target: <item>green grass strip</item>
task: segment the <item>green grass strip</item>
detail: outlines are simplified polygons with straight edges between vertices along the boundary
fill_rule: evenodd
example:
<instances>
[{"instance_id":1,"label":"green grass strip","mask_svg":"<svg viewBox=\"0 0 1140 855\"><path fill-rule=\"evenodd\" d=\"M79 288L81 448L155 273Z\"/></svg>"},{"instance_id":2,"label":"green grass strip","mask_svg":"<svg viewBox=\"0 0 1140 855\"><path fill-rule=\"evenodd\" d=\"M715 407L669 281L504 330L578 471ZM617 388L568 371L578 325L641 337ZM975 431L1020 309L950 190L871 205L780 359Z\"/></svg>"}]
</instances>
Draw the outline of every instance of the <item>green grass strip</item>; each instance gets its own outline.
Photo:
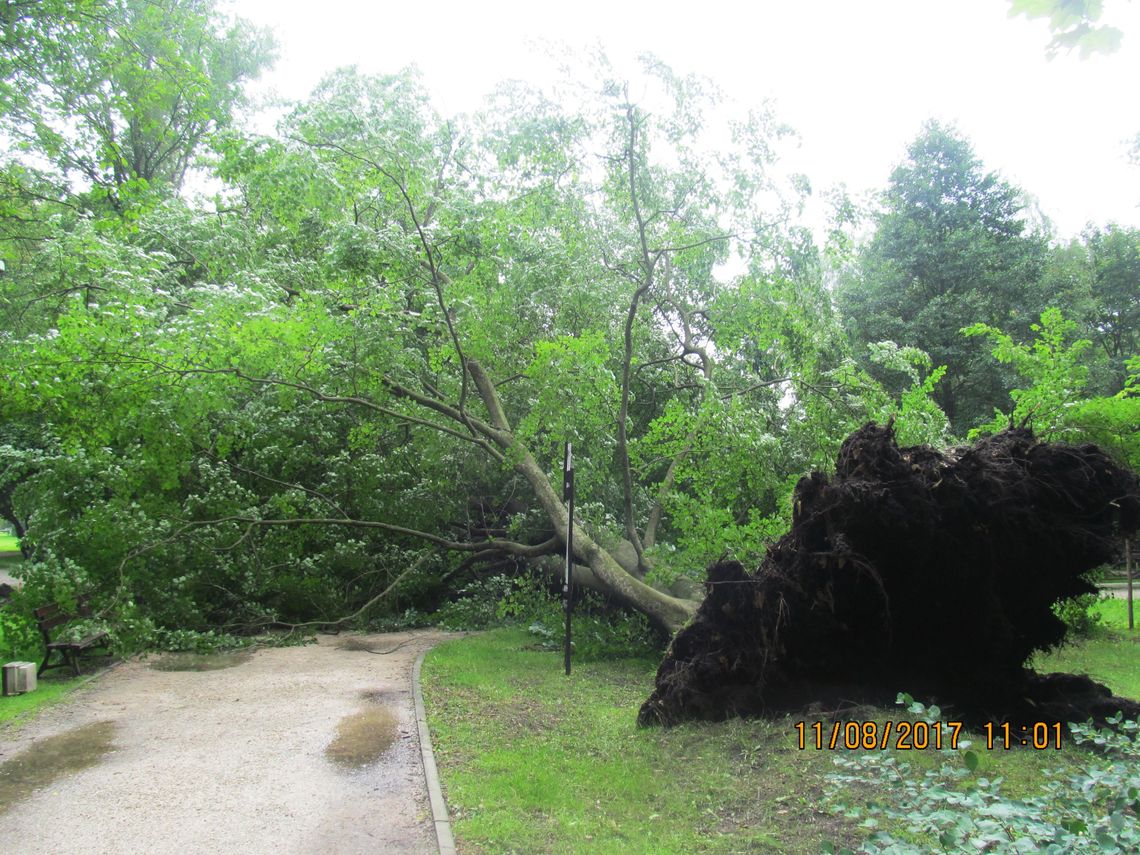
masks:
<instances>
[{"instance_id":1,"label":"green grass strip","mask_svg":"<svg viewBox=\"0 0 1140 855\"><path fill-rule=\"evenodd\" d=\"M568 679L556 654L527 650L530 638L520 631L500 630L437 647L425 661L423 687L441 775L456 834L464 851L495 853L579 853L818 852L823 840L855 840L847 824L819 805L822 777L832 767L825 753L797 751L789 722L732 722L681 726L670 730L636 728L636 711L652 685L656 661L628 660L578 664Z\"/></svg>"},{"instance_id":2,"label":"green grass strip","mask_svg":"<svg viewBox=\"0 0 1140 855\"><path fill-rule=\"evenodd\" d=\"M63 699L76 687L89 678L89 674L78 677L49 673L39 678L37 689L33 692L10 696L0 696L0 727L18 725L34 715L40 710Z\"/></svg>"},{"instance_id":3,"label":"green grass strip","mask_svg":"<svg viewBox=\"0 0 1140 855\"><path fill-rule=\"evenodd\" d=\"M1032 661L1033 667L1040 672L1060 672L1086 674L1108 686L1115 694L1135 699L1140 697L1140 628L1129 631L1127 627L1127 602L1121 599L1100 600L1091 608L1100 615L1104 629L1098 629L1090 639L1075 641L1047 654L1038 654ZM1136 622L1140 622L1140 601L1134 604Z\"/></svg>"},{"instance_id":4,"label":"green grass strip","mask_svg":"<svg viewBox=\"0 0 1140 855\"><path fill-rule=\"evenodd\" d=\"M656 661L628 660L576 664L569 679L562 672L560 655L528 649L532 639L520 630L499 630L445 644L427 654L422 684L441 777L460 848L469 853L670 853L819 852L824 841L854 848L868 833L850 820L832 814L821 798L837 752L797 748L793 718L691 724L667 730L636 728L636 711L651 689ZM1122 694L1140 695L1140 643L1115 630L1038 659L1038 669L1087 672ZM1087 757L1085 750L1067 745L1062 751L984 750L984 740L973 734L973 748L981 754L977 775L1004 777L1012 797L1037 791L1047 769L1076 769ZM947 756L933 751L894 752L920 772L947 762ZM906 717L897 710L865 708L843 714L846 719L887 721ZM890 789L868 785L853 801L890 799Z\"/></svg>"}]
</instances>

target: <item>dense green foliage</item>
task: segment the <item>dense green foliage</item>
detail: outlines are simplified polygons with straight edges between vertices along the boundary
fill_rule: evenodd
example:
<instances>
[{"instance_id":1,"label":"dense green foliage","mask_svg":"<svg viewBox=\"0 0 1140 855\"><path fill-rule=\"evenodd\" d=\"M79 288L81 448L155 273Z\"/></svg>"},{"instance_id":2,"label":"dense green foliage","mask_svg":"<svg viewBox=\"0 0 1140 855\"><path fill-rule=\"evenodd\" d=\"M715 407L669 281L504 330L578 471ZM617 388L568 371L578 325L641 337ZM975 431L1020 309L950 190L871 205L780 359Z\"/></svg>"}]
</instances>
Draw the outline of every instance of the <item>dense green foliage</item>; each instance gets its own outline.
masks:
<instances>
[{"instance_id":1,"label":"dense green foliage","mask_svg":"<svg viewBox=\"0 0 1140 855\"><path fill-rule=\"evenodd\" d=\"M242 83L258 74L271 56L268 37L240 21L225 21L219 14L217 0L67 0L6 3L0 11L0 131L35 158L26 162L47 164L37 176L6 163L9 182L48 182L59 193L72 181L88 186L92 199L106 199L118 212L155 185L180 186L198 150L218 128L227 124L242 99Z\"/></svg>"},{"instance_id":2,"label":"dense green foliage","mask_svg":"<svg viewBox=\"0 0 1140 855\"><path fill-rule=\"evenodd\" d=\"M984 352L962 338L958 330L971 323L1013 324L1018 333L1045 307L1037 290L1046 253L1045 239L1027 229L1021 192L985 169L966 140L949 128L930 122L908 150L906 161L893 172L874 236L860 256L857 269L839 288L840 303L857 339L868 343L885 340L924 347L936 365L947 365L947 373L933 393L957 433L961 434L1003 398L1006 389L1001 371Z\"/></svg>"},{"instance_id":3,"label":"dense green foliage","mask_svg":"<svg viewBox=\"0 0 1140 855\"><path fill-rule=\"evenodd\" d=\"M996 411L993 421L972 430L970 435L998 431L1010 424L1032 424L1040 437L1052 440L1093 441L1134 469L1140 469L1140 361L1134 356L1125 364L1128 375L1121 389L1113 395L1088 397L1089 367L1081 358L1093 343L1087 339L1074 339L1078 325L1064 318L1058 309L1048 309L1042 314L1040 324L1030 325L1035 337L1031 343L1016 343L1010 335L985 324L975 324L961 331L967 336L986 336L993 344L993 356L999 363L1012 365L1020 379L1019 387L1010 390L1014 405L1008 412Z\"/></svg>"},{"instance_id":4,"label":"dense green foliage","mask_svg":"<svg viewBox=\"0 0 1140 855\"><path fill-rule=\"evenodd\" d=\"M1110 720L1113 728L1095 728L1092 723L1068 725L1073 743L1097 750L1078 771L1048 771L1041 792L1022 798L1011 798L1003 791L1001 778L975 774L980 764L978 753L965 743L951 749L948 741L939 752L946 758L938 768L919 773L912 765L886 751L837 756L835 763L845 771L830 776L829 798L851 818L866 816L864 827L875 828L882 819L893 820L919 839L915 843L898 833L876 830L858 850L869 855L881 853L926 853L936 840L940 851L951 853L1095 852L1120 853L1134 852L1140 844L1140 764L1140 725L1117 717ZM844 806L851 793L873 781L891 793L883 802L872 802L864 808ZM900 694L898 702L936 727L943 727L940 711Z\"/></svg>"},{"instance_id":5,"label":"dense green foliage","mask_svg":"<svg viewBox=\"0 0 1140 855\"><path fill-rule=\"evenodd\" d=\"M26 557L21 608L90 591L124 646L160 644L174 632L250 633L271 625L422 618L488 576L550 571L564 547L567 521L555 488L565 440L576 446L581 582L668 632L688 618L702 567L726 552L753 563L788 523L790 488L806 470L830 467L843 436L866 420L893 418L902 443L946 443L1001 414L1040 416L1046 399L1065 438L1097 437L1134 460L1137 231L1108 226L1060 248L1025 223L1020 193L985 169L959 134L933 123L925 128L894 175L868 244L817 244L797 216L810 182L782 170L778 155L787 130L765 109L726 123L714 87L647 57L637 81L619 81L602 59L547 91L511 83L474 115L441 116L414 72L369 77L349 68L333 72L266 137L241 131L242 87L272 56L269 38L207 0L88 0L8 5L0 50L2 134L18 143L0 159L0 323L5 392L0 401L0 515L14 525ZM191 201L177 191L196 163L220 188L212 202ZM1036 373L1036 319L1065 363Z\"/></svg>"}]
</instances>

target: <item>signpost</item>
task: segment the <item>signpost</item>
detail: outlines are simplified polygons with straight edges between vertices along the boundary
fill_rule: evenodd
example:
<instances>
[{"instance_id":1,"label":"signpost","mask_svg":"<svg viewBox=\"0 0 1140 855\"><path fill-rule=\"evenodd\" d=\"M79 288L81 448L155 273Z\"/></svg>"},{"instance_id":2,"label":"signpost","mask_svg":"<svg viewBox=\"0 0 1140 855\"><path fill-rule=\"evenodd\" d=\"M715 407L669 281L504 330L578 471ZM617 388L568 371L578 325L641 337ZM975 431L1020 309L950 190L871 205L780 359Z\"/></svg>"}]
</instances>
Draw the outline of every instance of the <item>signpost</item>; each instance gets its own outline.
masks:
<instances>
[{"instance_id":1,"label":"signpost","mask_svg":"<svg viewBox=\"0 0 1140 855\"><path fill-rule=\"evenodd\" d=\"M565 566L563 589L565 618L564 663L566 676L571 674L571 634L573 543L574 509L574 475L571 443L567 441L565 451L563 491L563 498L567 505L568 514L567 523Z\"/></svg>"}]
</instances>

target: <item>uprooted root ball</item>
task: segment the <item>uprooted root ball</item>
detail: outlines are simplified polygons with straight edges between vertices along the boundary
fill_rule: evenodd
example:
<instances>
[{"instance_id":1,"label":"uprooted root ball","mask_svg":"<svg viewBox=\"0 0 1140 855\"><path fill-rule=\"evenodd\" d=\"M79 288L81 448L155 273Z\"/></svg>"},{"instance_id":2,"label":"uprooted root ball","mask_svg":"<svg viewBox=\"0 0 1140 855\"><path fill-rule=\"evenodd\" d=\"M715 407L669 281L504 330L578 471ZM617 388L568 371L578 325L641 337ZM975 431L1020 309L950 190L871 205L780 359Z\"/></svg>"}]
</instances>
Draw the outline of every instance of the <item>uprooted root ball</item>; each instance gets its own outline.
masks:
<instances>
[{"instance_id":1,"label":"uprooted root ball","mask_svg":"<svg viewBox=\"0 0 1140 855\"><path fill-rule=\"evenodd\" d=\"M1066 692L1065 675L1035 676L1024 665L1030 654L1059 644L1066 626L1052 611L1055 602L1095 590L1081 575L1113 558L1119 537L1138 528L1140 492L1136 478L1095 447L1040 443L1028 429L1012 430L942 453L926 446L898 448L891 428L868 424L850 436L840 450L833 479L815 472L796 485L792 530L774 545L754 575L737 562L721 562L708 568L707 596L692 623L676 636L658 671L655 691L640 709L639 722L649 724L767 714L798 709L815 702L838 707L853 702L890 703L900 689L936 700L966 720L1019 719L1027 721L1098 718L1117 712L1140 714L1140 705L1114 697L1089 680Z\"/></svg>"}]
</instances>

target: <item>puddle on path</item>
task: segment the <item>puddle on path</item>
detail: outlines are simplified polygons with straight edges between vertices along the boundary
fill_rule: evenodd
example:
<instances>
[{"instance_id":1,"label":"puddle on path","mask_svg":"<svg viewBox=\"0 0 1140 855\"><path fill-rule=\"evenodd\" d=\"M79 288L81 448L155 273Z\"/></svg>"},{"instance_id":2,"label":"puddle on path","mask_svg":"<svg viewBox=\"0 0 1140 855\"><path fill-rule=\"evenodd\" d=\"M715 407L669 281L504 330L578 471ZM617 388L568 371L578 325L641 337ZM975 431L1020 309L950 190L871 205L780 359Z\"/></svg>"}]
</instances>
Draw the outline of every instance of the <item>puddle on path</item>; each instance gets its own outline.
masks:
<instances>
[{"instance_id":1,"label":"puddle on path","mask_svg":"<svg viewBox=\"0 0 1140 855\"><path fill-rule=\"evenodd\" d=\"M37 741L25 750L0 764L0 814L19 801L52 784L67 775L95 765L113 748L115 721L100 721Z\"/></svg>"},{"instance_id":2,"label":"puddle on path","mask_svg":"<svg viewBox=\"0 0 1140 855\"><path fill-rule=\"evenodd\" d=\"M398 719L387 707L379 706L361 711L343 718L337 728L337 735L325 750L326 756L337 765L348 768L359 768L376 761L398 738Z\"/></svg>"},{"instance_id":3,"label":"puddle on path","mask_svg":"<svg viewBox=\"0 0 1140 855\"><path fill-rule=\"evenodd\" d=\"M218 670L237 666L246 662L251 658L252 652L248 650L240 650L228 652L209 654L177 653L164 654L149 666L154 670L183 672L190 671L200 672Z\"/></svg>"},{"instance_id":4,"label":"puddle on path","mask_svg":"<svg viewBox=\"0 0 1140 855\"><path fill-rule=\"evenodd\" d=\"M337 649L348 651L361 651L374 652L379 643L375 641L367 638L355 636L349 636L338 641L335 645Z\"/></svg>"}]
</instances>

